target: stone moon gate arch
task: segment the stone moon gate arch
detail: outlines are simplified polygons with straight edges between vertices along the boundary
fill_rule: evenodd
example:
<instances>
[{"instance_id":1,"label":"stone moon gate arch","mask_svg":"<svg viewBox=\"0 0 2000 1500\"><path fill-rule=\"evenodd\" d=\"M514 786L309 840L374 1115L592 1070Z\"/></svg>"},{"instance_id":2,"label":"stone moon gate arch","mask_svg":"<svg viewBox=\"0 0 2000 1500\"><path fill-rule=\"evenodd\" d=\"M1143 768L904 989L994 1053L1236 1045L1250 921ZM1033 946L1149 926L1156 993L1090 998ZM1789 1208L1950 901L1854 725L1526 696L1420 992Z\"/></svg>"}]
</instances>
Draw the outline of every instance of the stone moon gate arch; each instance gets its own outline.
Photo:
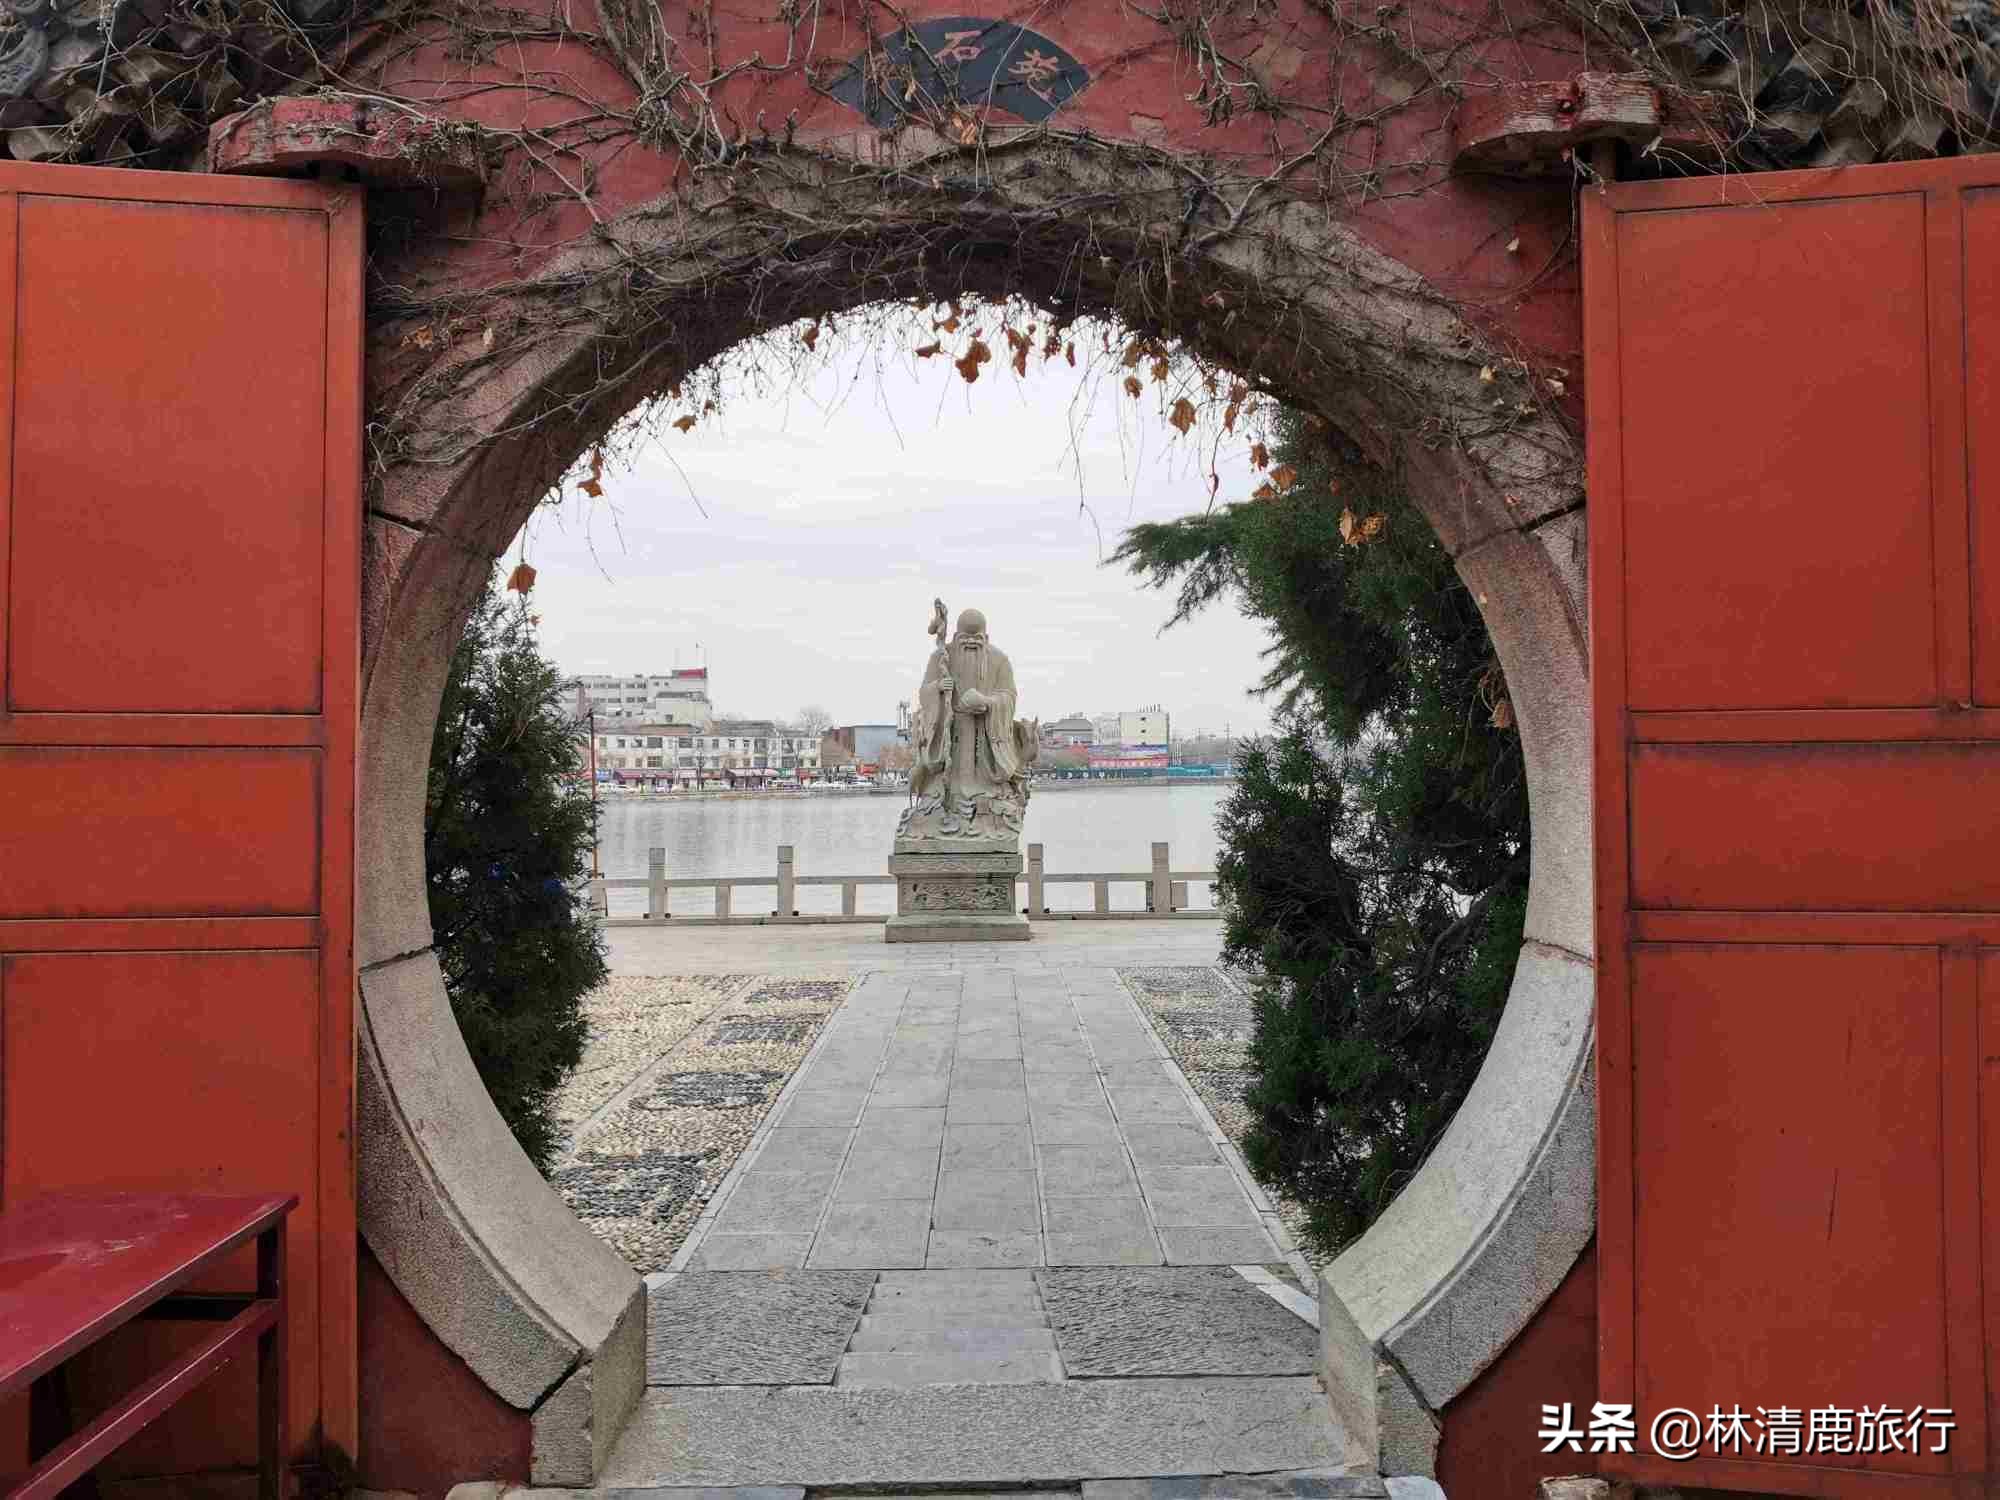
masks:
<instances>
[{"instance_id":1,"label":"stone moon gate arch","mask_svg":"<svg viewBox=\"0 0 2000 1500\"><path fill-rule=\"evenodd\" d=\"M1510 686L1530 774L1534 859L1525 946L1504 1020L1477 1084L1438 1150L1374 1228L1328 1270L1328 1285L1389 1373L1386 1399L1435 1414L1498 1355L1557 1287L1594 1231L1590 846L1577 292L1571 245L1574 171L1528 180L1452 174L1461 88L1504 94L1532 78L1573 73L1575 30L1560 17L1441 5L1403 13L1408 32L1315 6L1146 12L1088 0L1060 12L972 16L839 3L768 18L703 6L688 17L602 0L547 19L492 9L425 17L359 42L343 71L369 87L268 103L215 128L211 167L262 171L344 160L378 183L366 350L370 397L357 958L361 970L360 1209L364 1240L401 1298L476 1378L538 1483L589 1484L644 1382L644 1305L640 1280L576 1222L515 1147L471 1069L430 950L421 835L425 774L439 692L458 628L497 556L551 485L625 413L747 336L887 298L1020 294L1061 314L1114 313L1140 333L1174 338L1327 422L1361 460L1401 476L1481 602ZM1371 1360L1352 1382L1374 1401ZM1437 86L1444 58L1465 85Z\"/></svg>"}]
</instances>

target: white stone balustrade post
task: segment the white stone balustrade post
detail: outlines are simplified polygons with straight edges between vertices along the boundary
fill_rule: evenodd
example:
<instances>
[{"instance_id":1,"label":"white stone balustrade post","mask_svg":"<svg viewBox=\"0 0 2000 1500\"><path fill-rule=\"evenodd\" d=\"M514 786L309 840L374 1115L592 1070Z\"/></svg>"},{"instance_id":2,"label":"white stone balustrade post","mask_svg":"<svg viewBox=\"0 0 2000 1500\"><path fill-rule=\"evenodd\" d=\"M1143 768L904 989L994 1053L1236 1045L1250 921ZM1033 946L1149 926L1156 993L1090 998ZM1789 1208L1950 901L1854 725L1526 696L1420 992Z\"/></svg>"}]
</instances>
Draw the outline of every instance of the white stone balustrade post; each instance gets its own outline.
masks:
<instances>
[{"instance_id":1,"label":"white stone balustrade post","mask_svg":"<svg viewBox=\"0 0 2000 1500\"><path fill-rule=\"evenodd\" d=\"M777 895L775 916L781 920L786 920L796 915L795 846L779 845L777 857Z\"/></svg>"},{"instance_id":2,"label":"white stone balustrade post","mask_svg":"<svg viewBox=\"0 0 2000 1500\"><path fill-rule=\"evenodd\" d=\"M647 919L652 920L664 920L669 913L666 879L666 851L664 847L651 847L648 851L648 866Z\"/></svg>"}]
</instances>

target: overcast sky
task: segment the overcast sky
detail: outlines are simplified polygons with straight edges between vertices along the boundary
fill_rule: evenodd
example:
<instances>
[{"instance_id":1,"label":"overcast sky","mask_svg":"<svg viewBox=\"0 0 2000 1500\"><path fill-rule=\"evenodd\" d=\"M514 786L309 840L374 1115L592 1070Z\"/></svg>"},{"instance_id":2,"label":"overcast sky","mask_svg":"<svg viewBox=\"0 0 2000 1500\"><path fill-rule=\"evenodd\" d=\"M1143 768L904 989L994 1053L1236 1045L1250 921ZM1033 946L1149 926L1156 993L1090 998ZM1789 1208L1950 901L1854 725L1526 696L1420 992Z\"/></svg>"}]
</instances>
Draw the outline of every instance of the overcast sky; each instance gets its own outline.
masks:
<instances>
[{"instance_id":1,"label":"overcast sky","mask_svg":"<svg viewBox=\"0 0 2000 1500\"><path fill-rule=\"evenodd\" d=\"M575 495L539 512L524 535L545 651L567 672L657 672L707 661L717 710L744 716L787 718L806 703L824 706L837 722L888 722L922 677L932 597L986 612L992 639L1012 658L1024 716L1048 718L1164 704L1176 733L1265 728L1269 710L1244 690L1257 677L1264 632L1224 604L1162 635L1171 599L1100 563L1126 526L1200 510L1210 494L1206 460L1159 416L1153 388L1136 404L1117 387L1125 371L1089 373L1053 360L1018 379L995 336L996 357L968 387L944 357L921 361L866 338L822 345L819 367L762 395L740 393L686 434L668 430L636 453L631 469L607 468L601 502ZM1221 498L1241 498L1253 484L1243 441L1222 443Z\"/></svg>"}]
</instances>

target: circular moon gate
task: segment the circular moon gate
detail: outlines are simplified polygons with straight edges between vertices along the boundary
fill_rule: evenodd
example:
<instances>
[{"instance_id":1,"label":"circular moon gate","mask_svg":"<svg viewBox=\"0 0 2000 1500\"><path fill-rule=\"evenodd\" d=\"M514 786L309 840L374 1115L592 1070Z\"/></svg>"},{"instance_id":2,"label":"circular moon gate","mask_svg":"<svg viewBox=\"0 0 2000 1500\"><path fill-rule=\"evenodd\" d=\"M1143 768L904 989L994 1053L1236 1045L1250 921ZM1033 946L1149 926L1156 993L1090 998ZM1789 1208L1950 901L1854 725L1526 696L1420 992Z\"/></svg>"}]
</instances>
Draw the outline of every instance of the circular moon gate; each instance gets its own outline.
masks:
<instances>
[{"instance_id":1,"label":"circular moon gate","mask_svg":"<svg viewBox=\"0 0 2000 1500\"><path fill-rule=\"evenodd\" d=\"M1418 500L1486 614L1524 740L1534 825L1527 943L1485 1068L1444 1140L1381 1220L1328 1270L1327 1283L1415 1400L1439 1410L1505 1347L1559 1283L1594 1230L1590 837L1581 464L1569 387L1581 383L1574 268L1568 257L1572 182L1456 179L1431 157L1453 104L1448 91L1413 88L1395 39L1361 37L1316 8L1249 22L1219 12L1203 20L1216 53L1252 61L1210 65L1186 36L1131 11L1079 0L1042 52L1011 22L945 17L846 44L862 61L816 73L766 27L762 56L792 59L709 83L741 100L675 112L673 88L647 95L582 46L552 64L563 42L539 31L519 41L523 59L465 61L444 28L372 63L379 86L444 124L398 135L403 153L487 152L483 197L378 196L367 345L372 467L365 563L358 960L361 968L360 1199L364 1238L399 1292L496 1397L532 1422L536 1482L588 1485L644 1381L644 1304L638 1277L577 1223L516 1148L471 1069L430 950L421 831L428 754L442 682L459 627L499 553L562 473L630 409L734 344L784 323L890 298L1021 295L1066 316L1107 313L1255 378L1268 393L1311 413ZM974 112L882 117L881 80L914 76L925 99L939 83L922 58L966 30L1007 40ZM1550 62L1559 27L1510 48L1469 42L1491 18L1438 10L1419 19L1495 80ZM1189 95L1190 79L1255 77L1274 99L1278 79L1319 105L1230 116ZM605 4L603 56L654 46L631 12ZM586 141L563 135L594 88L620 124ZM1014 78L1024 48L1057 61ZM1365 53L1381 65L1342 75L1335 64ZM1366 139L1326 123L1363 117Z\"/></svg>"}]
</instances>

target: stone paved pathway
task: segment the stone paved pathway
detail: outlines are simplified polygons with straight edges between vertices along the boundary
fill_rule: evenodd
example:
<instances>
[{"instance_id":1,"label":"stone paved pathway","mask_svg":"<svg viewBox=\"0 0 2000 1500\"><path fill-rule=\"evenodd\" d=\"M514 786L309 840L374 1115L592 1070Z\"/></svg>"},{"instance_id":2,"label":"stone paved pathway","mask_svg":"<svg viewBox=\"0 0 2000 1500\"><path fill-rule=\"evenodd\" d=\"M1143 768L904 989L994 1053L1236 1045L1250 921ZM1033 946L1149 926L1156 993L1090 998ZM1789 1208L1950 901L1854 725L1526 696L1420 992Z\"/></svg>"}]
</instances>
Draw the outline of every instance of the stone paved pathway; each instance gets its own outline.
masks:
<instances>
[{"instance_id":1,"label":"stone paved pathway","mask_svg":"<svg viewBox=\"0 0 2000 1500\"><path fill-rule=\"evenodd\" d=\"M1041 927L1030 944L885 947L874 929L613 930L613 967L623 972L841 976L849 987L664 1273L649 1274L648 1391L608 1462L607 1489L711 1485L1041 1487L1068 1494L1128 1480L1187 1487L1190 1476L1294 1473L1275 1493L1380 1494L1319 1386L1313 1308L1278 1218L1160 1037L1175 1041L1160 1003L1187 1029L1220 934L1205 923Z\"/></svg>"},{"instance_id":2,"label":"stone paved pathway","mask_svg":"<svg viewBox=\"0 0 2000 1500\"><path fill-rule=\"evenodd\" d=\"M870 974L852 991L732 1185L724 1188L677 1263L686 1269L995 1269L1046 1266L1283 1264L1272 1214L1251 1187L1112 969L1078 965L1048 971L985 967L956 971Z\"/></svg>"}]
</instances>

